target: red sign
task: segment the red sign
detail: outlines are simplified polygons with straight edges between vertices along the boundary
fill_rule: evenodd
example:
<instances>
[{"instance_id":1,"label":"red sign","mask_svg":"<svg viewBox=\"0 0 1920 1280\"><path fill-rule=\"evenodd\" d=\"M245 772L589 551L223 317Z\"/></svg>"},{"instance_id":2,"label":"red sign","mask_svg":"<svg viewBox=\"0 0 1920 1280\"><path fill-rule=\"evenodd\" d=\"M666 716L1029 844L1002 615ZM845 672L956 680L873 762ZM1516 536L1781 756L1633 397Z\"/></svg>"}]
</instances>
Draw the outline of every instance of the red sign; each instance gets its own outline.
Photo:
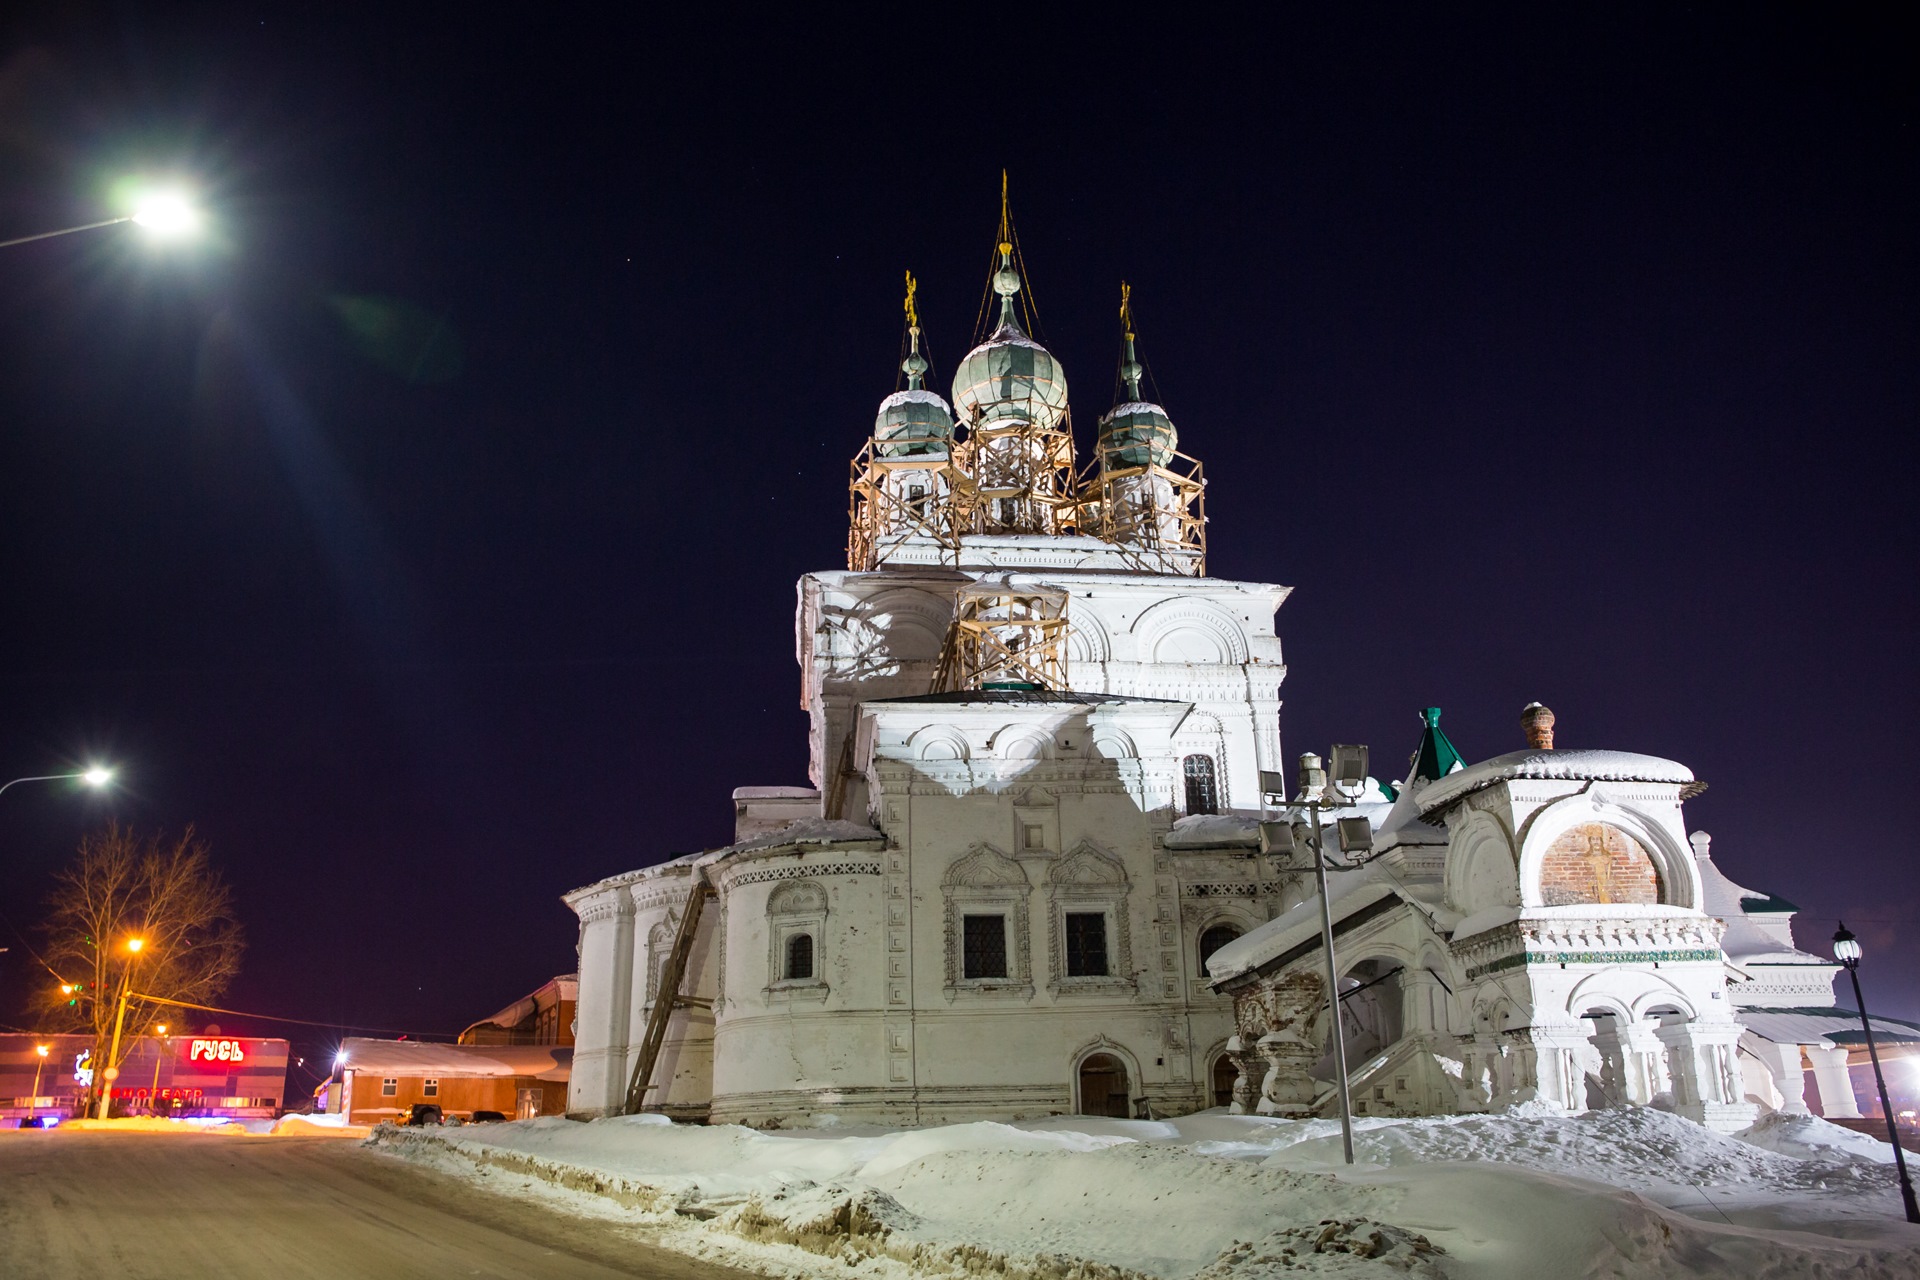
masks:
<instances>
[{"instance_id":1,"label":"red sign","mask_svg":"<svg viewBox=\"0 0 1920 1280\"><path fill-rule=\"evenodd\" d=\"M189 1062L212 1062L241 1063L246 1057L242 1041L235 1039L218 1039L196 1038L191 1040L188 1055Z\"/></svg>"}]
</instances>

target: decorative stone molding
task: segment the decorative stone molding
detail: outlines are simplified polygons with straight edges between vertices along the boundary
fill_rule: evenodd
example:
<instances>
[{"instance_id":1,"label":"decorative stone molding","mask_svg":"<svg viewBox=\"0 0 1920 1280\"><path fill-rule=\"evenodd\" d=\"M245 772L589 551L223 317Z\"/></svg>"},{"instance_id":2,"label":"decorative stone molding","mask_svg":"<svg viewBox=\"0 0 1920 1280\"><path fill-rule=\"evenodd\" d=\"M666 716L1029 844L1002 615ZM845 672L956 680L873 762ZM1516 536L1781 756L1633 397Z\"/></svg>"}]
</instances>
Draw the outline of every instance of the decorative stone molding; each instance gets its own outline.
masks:
<instances>
[{"instance_id":1,"label":"decorative stone molding","mask_svg":"<svg viewBox=\"0 0 1920 1280\"><path fill-rule=\"evenodd\" d=\"M1131 881L1121 860L1092 842L1083 840L1070 852L1049 867L1048 888L1049 989L1055 994L1093 993L1106 994L1135 990L1129 908ZM1109 944L1109 973L1104 976L1067 975L1065 941L1065 917L1069 912L1097 910L1106 915Z\"/></svg>"},{"instance_id":2,"label":"decorative stone molding","mask_svg":"<svg viewBox=\"0 0 1920 1280\"><path fill-rule=\"evenodd\" d=\"M1022 865L990 844L979 843L949 867L942 883L945 910L944 950L946 995L950 1002L962 996L1010 998L1029 1001L1034 993L1031 969L1029 902L1032 886ZM964 915L972 913L1006 916L1008 974L1003 978L968 979L964 974Z\"/></svg>"},{"instance_id":3,"label":"decorative stone molding","mask_svg":"<svg viewBox=\"0 0 1920 1280\"><path fill-rule=\"evenodd\" d=\"M881 864L874 863L834 863L763 869L743 872L730 878L729 885L735 887L756 883L803 879L819 876L854 875L879 875L882 871Z\"/></svg>"}]
</instances>

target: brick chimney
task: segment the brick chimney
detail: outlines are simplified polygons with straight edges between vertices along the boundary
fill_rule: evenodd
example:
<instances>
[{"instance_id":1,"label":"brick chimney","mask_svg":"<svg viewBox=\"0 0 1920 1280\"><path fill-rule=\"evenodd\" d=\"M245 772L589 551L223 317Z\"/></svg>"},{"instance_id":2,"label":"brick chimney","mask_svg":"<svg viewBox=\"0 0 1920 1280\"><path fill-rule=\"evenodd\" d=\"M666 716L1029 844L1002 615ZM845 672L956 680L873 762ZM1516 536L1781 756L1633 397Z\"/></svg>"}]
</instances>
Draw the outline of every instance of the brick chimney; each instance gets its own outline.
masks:
<instances>
[{"instance_id":1,"label":"brick chimney","mask_svg":"<svg viewBox=\"0 0 1920 1280\"><path fill-rule=\"evenodd\" d=\"M1529 748L1537 750L1554 750L1554 734L1555 716L1551 710L1539 702L1531 702L1523 709L1521 723Z\"/></svg>"}]
</instances>

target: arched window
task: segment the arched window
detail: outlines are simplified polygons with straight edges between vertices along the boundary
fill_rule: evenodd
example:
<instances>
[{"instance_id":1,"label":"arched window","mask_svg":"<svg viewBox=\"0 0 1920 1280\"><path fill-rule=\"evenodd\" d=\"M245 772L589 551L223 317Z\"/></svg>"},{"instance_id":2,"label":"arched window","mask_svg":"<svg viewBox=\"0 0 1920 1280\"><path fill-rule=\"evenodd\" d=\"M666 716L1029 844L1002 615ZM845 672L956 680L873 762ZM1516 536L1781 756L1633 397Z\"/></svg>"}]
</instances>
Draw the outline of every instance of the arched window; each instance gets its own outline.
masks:
<instances>
[{"instance_id":1,"label":"arched window","mask_svg":"<svg viewBox=\"0 0 1920 1280\"><path fill-rule=\"evenodd\" d=\"M786 943L784 978L788 980L805 980L814 977L814 948L812 935L808 933L796 933L789 936Z\"/></svg>"},{"instance_id":2,"label":"arched window","mask_svg":"<svg viewBox=\"0 0 1920 1280\"><path fill-rule=\"evenodd\" d=\"M1186 799L1186 809L1189 814L1216 814L1220 808L1213 756L1205 754L1194 754L1184 757L1183 765Z\"/></svg>"},{"instance_id":3,"label":"arched window","mask_svg":"<svg viewBox=\"0 0 1920 1280\"><path fill-rule=\"evenodd\" d=\"M1242 936L1242 931L1232 924L1215 924L1203 931L1199 940L1199 958L1202 976L1204 976L1206 963L1210 956L1222 947Z\"/></svg>"}]
</instances>

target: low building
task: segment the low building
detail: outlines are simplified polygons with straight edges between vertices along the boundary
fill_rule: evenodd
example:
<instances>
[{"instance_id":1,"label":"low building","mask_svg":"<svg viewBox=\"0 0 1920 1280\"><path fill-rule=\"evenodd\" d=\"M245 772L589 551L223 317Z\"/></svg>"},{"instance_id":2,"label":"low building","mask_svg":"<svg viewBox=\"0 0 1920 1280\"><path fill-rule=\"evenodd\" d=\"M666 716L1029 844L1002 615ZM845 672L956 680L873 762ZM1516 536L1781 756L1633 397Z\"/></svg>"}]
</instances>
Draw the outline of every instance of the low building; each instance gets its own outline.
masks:
<instances>
[{"instance_id":1,"label":"low building","mask_svg":"<svg viewBox=\"0 0 1920 1280\"><path fill-rule=\"evenodd\" d=\"M573 1045L578 976L570 974L553 978L529 995L467 1028L457 1039L461 1045Z\"/></svg>"},{"instance_id":2,"label":"low building","mask_svg":"<svg viewBox=\"0 0 1920 1280\"><path fill-rule=\"evenodd\" d=\"M494 1112L517 1120L564 1113L572 1055L570 1045L468 1045L360 1038L345 1039L336 1061L336 1075L325 1090L325 1110L331 1113L346 1111L349 1124L375 1124L407 1113L416 1102L440 1106L445 1115L471 1119L475 1112Z\"/></svg>"},{"instance_id":3,"label":"low building","mask_svg":"<svg viewBox=\"0 0 1920 1280\"><path fill-rule=\"evenodd\" d=\"M114 1093L114 1113L187 1117L269 1117L279 1114L285 1094L288 1041L213 1034L147 1035L122 1046L125 1051ZM94 1085L93 1036L84 1034L0 1034L0 1126L13 1127L29 1116L70 1119L83 1110Z\"/></svg>"}]
</instances>

